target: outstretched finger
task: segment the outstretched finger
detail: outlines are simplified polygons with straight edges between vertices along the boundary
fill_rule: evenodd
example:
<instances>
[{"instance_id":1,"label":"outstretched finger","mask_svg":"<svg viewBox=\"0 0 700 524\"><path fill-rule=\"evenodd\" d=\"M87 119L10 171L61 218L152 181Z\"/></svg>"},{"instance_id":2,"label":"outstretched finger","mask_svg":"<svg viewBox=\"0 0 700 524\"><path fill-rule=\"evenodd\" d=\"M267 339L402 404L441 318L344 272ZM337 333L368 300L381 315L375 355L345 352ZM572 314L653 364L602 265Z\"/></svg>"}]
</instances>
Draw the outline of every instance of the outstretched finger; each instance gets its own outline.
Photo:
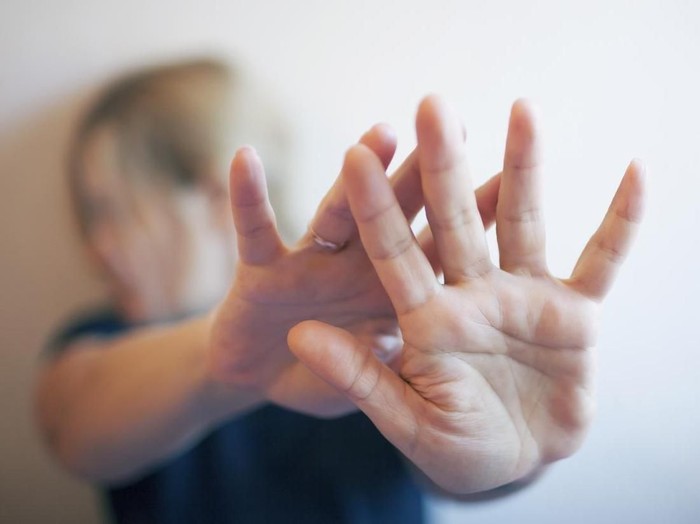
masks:
<instances>
[{"instance_id":1,"label":"outstretched finger","mask_svg":"<svg viewBox=\"0 0 700 524\"><path fill-rule=\"evenodd\" d=\"M437 292L438 284L430 264L418 244L390 185L380 161L373 152L363 145L357 145L350 149L346 155L343 171L343 179L351 210L358 227L362 243L398 315L402 314L428 301Z\"/></svg>"},{"instance_id":2,"label":"outstretched finger","mask_svg":"<svg viewBox=\"0 0 700 524\"><path fill-rule=\"evenodd\" d=\"M525 100L518 100L513 105L509 123L497 214L497 235L501 268L506 271L513 272L523 271L532 274L541 274L546 272L545 248L545 229L541 204L540 175L540 155L535 115L533 110Z\"/></svg>"},{"instance_id":3,"label":"outstretched finger","mask_svg":"<svg viewBox=\"0 0 700 524\"><path fill-rule=\"evenodd\" d=\"M417 422L416 415L424 399L385 364L381 362L370 348L363 345L347 331L316 321L305 321L291 329L288 335L288 344L292 352L312 372L343 394L370 418L379 430L388 440L411 458L410 453L411 436L415 435Z\"/></svg>"},{"instance_id":4,"label":"outstretched finger","mask_svg":"<svg viewBox=\"0 0 700 524\"><path fill-rule=\"evenodd\" d=\"M236 153L232 162L230 174L230 197L233 219L237 236L237 248L239 258L245 263L255 265L263 265L271 262L284 252L285 248L277 230L275 215L269 200L263 166L261 161L254 149L250 147L242 147Z\"/></svg>"},{"instance_id":5,"label":"outstretched finger","mask_svg":"<svg viewBox=\"0 0 700 524\"><path fill-rule=\"evenodd\" d=\"M491 267L484 230L472 184L468 171L463 127L457 118L438 97L431 96L424 99L419 106L416 123L421 180L426 206L426 213L433 235L447 284L482 274Z\"/></svg>"},{"instance_id":6,"label":"outstretched finger","mask_svg":"<svg viewBox=\"0 0 700 524\"><path fill-rule=\"evenodd\" d=\"M309 226L309 235L303 242L310 242L314 235L319 242L327 242L329 246L344 246L356 231L356 226L351 214L345 192L341 172L331 188L323 199L316 213ZM359 142L373 151L381 161L386 170L394 155L396 148L396 137L391 127L385 124L377 124L364 134Z\"/></svg>"},{"instance_id":7,"label":"outstretched finger","mask_svg":"<svg viewBox=\"0 0 700 524\"><path fill-rule=\"evenodd\" d=\"M645 170L641 162L635 160L630 163L601 225L587 244L574 270L570 281L572 285L584 294L596 300L602 300L610 289L620 268L630 249L643 216L644 204L644 178Z\"/></svg>"},{"instance_id":8,"label":"outstretched finger","mask_svg":"<svg viewBox=\"0 0 700 524\"><path fill-rule=\"evenodd\" d=\"M493 225L495 219L500 180L500 173L495 175L476 190L475 192L477 204L484 228L487 229ZM417 241L436 274L441 273L442 270L439 257L431 229L428 224L417 234Z\"/></svg>"}]
</instances>

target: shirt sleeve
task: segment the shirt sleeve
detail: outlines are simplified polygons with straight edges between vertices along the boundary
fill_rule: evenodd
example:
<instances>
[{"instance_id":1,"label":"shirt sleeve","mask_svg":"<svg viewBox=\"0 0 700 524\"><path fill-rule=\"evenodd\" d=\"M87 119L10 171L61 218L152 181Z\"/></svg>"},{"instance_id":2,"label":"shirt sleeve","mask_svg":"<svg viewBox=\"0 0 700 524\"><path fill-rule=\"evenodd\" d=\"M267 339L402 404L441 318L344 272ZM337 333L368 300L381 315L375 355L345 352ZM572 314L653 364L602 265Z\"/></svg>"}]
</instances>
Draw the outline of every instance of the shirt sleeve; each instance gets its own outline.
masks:
<instances>
[{"instance_id":1,"label":"shirt sleeve","mask_svg":"<svg viewBox=\"0 0 700 524\"><path fill-rule=\"evenodd\" d=\"M113 308L104 307L76 315L61 327L55 330L48 340L42 355L50 359L60 355L76 341L88 337L112 337L128 329L127 323L121 319Z\"/></svg>"}]
</instances>

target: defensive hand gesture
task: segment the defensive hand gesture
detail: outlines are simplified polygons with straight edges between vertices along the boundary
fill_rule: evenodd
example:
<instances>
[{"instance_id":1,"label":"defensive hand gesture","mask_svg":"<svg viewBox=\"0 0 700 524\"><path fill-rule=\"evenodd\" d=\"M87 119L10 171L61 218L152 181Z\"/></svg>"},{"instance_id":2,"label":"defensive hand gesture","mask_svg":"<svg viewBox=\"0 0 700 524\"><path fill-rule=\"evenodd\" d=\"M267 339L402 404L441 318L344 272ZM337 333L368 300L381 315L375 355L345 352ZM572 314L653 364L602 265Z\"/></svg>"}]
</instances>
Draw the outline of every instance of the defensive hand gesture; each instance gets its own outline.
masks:
<instances>
[{"instance_id":1,"label":"defensive hand gesture","mask_svg":"<svg viewBox=\"0 0 700 524\"><path fill-rule=\"evenodd\" d=\"M308 232L294 247L285 246L278 233L274 214L268 199L262 162L250 148L241 148L233 160L230 179L233 216L236 229L239 259L233 284L226 298L214 313L210 346L210 368L219 381L239 387L249 388L254 395L297 411L323 416L339 415L357 409L351 402L313 374L290 353L287 344L287 332L296 324L307 319L317 319L348 330L370 350L388 362L402 347L395 312L360 241L340 177L322 202ZM416 154L411 154L397 170L389 183L401 207L400 212L404 220L411 220L424 205ZM377 125L363 136L359 142L380 164L382 172L392 159L396 146L395 136L387 126ZM493 221L499 178L495 177L477 192L486 221ZM431 236L426 234L423 245L429 255L434 251Z\"/></svg>"},{"instance_id":2,"label":"defensive hand gesture","mask_svg":"<svg viewBox=\"0 0 700 524\"><path fill-rule=\"evenodd\" d=\"M445 282L441 284L412 232L376 154L363 145L354 146L346 156L343 182L364 246L396 313L405 345L394 369L381 362L367 345L349 332L315 321L304 322L289 332L290 347L300 360L364 411L388 439L440 486L455 493L482 491L522 478L542 465L569 455L579 447L592 415L592 361L598 309L628 251L642 214L643 185L641 164L631 162L603 222L589 242L569 279L561 280L549 274L545 259L545 230L540 204L537 134L532 113L526 102L516 102L512 109L496 213L500 265L492 264L467 168L465 143L460 123L437 98L424 99L417 114L418 160L427 216Z\"/></svg>"}]
</instances>

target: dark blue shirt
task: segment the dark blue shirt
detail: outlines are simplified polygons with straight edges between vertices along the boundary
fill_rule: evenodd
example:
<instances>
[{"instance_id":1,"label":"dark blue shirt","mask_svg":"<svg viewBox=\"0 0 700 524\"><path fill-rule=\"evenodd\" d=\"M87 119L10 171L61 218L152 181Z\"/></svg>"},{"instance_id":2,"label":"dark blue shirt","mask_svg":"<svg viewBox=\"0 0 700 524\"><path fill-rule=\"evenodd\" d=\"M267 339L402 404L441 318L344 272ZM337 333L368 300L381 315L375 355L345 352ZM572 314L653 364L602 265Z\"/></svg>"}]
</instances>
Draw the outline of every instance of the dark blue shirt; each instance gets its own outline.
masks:
<instances>
[{"instance_id":1,"label":"dark blue shirt","mask_svg":"<svg viewBox=\"0 0 700 524\"><path fill-rule=\"evenodd\" d=\"M115 522L133 524L149 523L180 524L231 523L237 524L282 523L334 524L419 524L424 522L423 496L407 471L398 451L387 442L363 414L354 414L332 420L317 419L269 405L223 424L190 449L171 459L143 477L123 486L106 488L106 494ZM70 324L55 338L50 348L53 353L59 352L75 340L86 335L113 336L129 328L113 311L106 311L85 316Z\"/></svg>"}]
</instances>

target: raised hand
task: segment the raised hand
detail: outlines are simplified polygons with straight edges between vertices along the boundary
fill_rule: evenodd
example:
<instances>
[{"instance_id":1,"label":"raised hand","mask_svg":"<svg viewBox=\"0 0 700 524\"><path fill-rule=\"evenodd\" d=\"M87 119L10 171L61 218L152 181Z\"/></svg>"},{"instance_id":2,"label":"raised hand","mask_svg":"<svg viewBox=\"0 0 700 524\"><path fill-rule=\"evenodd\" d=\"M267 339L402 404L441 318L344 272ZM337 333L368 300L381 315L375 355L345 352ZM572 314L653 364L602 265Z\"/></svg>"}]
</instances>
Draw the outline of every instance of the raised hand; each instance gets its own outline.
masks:
<instances>
[{"instance_id":1,"label":"raised hand","mask_svg":"<svg viewBox=\"0 0 700 524\"><path fill-rule=\"evenodd\" d=\"M213 316L210 366L214 375L222 382L259 391L269 401L303 412L325 416L336 415L356 409L354 405L298 362L288 349L286 339L289 329L302 320L315 319L346 329L384 360L390 360L401 347L395 313L362 246L348 205L341 176L323 200L307 234L293 248L285 247L278 234L273 211L268 201L262 164L253 150L244 147L235 155L231 172L231 201L237 236L239 259L234 282L228 295ZM388 182L397 197L403 219L410 221L423 206L418 163L411 154ZM377 125L363 136L360 142L373 156L384 170L391 160L396 146L394 135L387 126ZM478 192L486 222L493 222L499 177L495 177ZM435 251L429 234L424 236L423 247L429 257Z\"/></svg>"},{"instance_id":2,"label":"raised hand","mask_svg":"<svg viewBox=\"0 0 700 524\"><path fill-rule=\"evenodd\" d=\"M418 161L429 226L433 233L438 261L444 272L444 284L440 283L410 229L376 155L362 144L348 151L343 171L345 190L364 245L397 314L405 346L392 369L380 361L365 343L347 331L316 321L303 322L289 333L290 347L300 360L364 411L384 435L437 484L457 494L490 489L524 477L545 464L572 454L580 445L593 413L592 373L598 309L628 251L642 214L643 194L642 166L631 162L602 224L585 248L570 278L561 281L548 273L545 257L545 232L539 192L539 160L536 125L530 106L517 101L512 108L496 214L500 266L491 262L466 163L466 147L460 123L436 97L424 99L417 114Z\"/></svg>"}]
</instances>

